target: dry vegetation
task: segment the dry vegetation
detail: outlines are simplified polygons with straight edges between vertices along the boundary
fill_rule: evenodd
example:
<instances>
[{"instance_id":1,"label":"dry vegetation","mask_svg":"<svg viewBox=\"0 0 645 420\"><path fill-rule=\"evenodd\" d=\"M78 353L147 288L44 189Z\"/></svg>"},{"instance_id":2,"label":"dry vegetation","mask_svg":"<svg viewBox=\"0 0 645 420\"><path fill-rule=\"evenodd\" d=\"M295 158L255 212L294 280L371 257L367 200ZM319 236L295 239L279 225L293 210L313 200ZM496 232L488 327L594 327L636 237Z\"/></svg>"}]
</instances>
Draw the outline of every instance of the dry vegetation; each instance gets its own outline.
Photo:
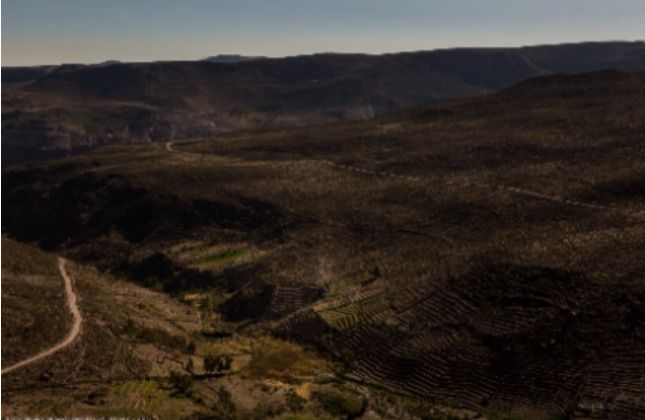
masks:
<instances>
[{"instance_id":1,"label":"dry vegetation","mask_svg":"<svg viewBox=\"0 0 645 420\"><path fill-rule=\"evenodd\" d=\"M53 256L2 237L2 293L3 297L2 314L2 357L3 367L11 365L43 349L51 346L62 339L71 323L71 318L66 309L63 282L58 273L57 260Z\"/></svg>"},{"instance_id":2,"label":"dry vegetation","mask_svg":"<svg viewBox=\"0 0 645 420\"><path fill-rule=\"evenodd\" d=\"M641 42L602 42L501 49L457 49L378 55L354 54L319 54L230 63L217 63L202 61L45 66L38 68L3 68L2 119L3 141L2 165L65 156L108 144L143 143L213 135L233 129L256 129L306 125L365 119L391 111L492 92L529 78L556 72L582 72L608 68L641 69L645 67L645 44Z\"/></svg>"},{"instance_id":3,"label":"dry vegetation","mask_svg":"<svg viewBox=\"0 0 645 420\"><path fill-rule=\"evenodd\" d=\"M109 386L159 376L162 382L172 369L183 369L183 361L190 357L183 345L200 326L197 314L160 294L120 281L78 264L68 264L68 271L73 279L83 319L80 337L69 347L45 359L12 372L3 376L3 415L101 415L109 405ZM55 258L36 249L3 238L3 309L10 306L15 316L3 316L3 334L4 348L22 350L21 359L53 344L64 336L69 326L67 310L63 296L63 285L56 268ZM14 273L27 278L36 278L42 270L47 270L56 294L49 295L33 294L33 283L24 285ZM32 331L10 339L21 327L17 324L21 316L38 316L38 310L52 311L33 323ZM13 290L20 286L22 292L32 294L24 299L30 304L13 309L16 300ZM3 354L3 367L17 361L15 356ZM47 338L56 332L55 341Z\"/></svg>"},{"instance_id":4,"label":"dry vegetation","mask_svg":"<svg viewBox=\"0 0 645 420\"><path fill-rule=\"evenodd\" d=\"M365 401L357 391L348 391L336 374L337 366L295 343L259 334L237 334L233 337L214 339L202 335L202 324L195 308L178 303L169 296L133 285L79 264L68 263L68 271L73 280L83 318L81 335L71 346L43 360L3 375L2 410L6 416L66 416L187 418L262 419L269 417L331 419L339 413L364 411L364 404L357 406L355 400ZM69 324L55 257L30 246L3 237L3 368L54 344L66 333ZM341 400L334 403L312 395L331 395Z\"/></svg>"},{"instance_id":5,"label":"dry vegetation","mask_svg":"<svg viewBox=\"0 0 645 420\"><path fill-rule=\"evenodd\" d=\"M418 412L447 417L455 414L444 407L457 406L498 418L557 418L571 415L637 419L645 408L645 291L643 287L645 222L645 74L605 72L571 77L555 76L529 81L499 94L359 123L268 132L231 134L206 141L109 148L64 161L15 168L2 173L7 206L3 209L3 227L16 239L32 241L146 286L180 296L206 317L209 333L228 337L222 342L268 333L300 343L255 354L251 344L232 363L241 375L221 382L238 407L268 416L287 416L290 410L279 408L288 393L316 379L284 378L300 371L289 364L303 344L309 348L298 361L325 355L343 367L326 367L352 383L382 386L382 390L358 392L369 400L367 412L389 418L424 417ZM340 405L351 411L362 407L349 391L340 388L306 402L307 411L331 414ZM273 394L255 388L259 377L280 381L278 405L256 405ZM211 388L200 399L226 407L227 396ZM244 393L257 396L248 401L234 399ZM197 344L198 355L210 345Z\"/></svg>"}]
</instances>

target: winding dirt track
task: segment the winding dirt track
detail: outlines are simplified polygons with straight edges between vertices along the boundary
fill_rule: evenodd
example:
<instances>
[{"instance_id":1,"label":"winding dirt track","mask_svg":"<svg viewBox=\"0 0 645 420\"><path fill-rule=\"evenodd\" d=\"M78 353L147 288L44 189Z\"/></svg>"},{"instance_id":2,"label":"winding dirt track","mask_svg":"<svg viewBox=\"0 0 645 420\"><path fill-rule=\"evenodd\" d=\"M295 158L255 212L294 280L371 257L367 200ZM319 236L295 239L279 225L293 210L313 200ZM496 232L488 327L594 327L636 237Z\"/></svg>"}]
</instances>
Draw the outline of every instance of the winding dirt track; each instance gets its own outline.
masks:
<instances>
[{"instance_id":1,"label":"winding dirt track","mask_svg":"<svg viewBox=\"0 0 645 420\"><path fill-rule=\"evenodd\" d=\"M587 208L597 210L611 210L632 217L641 218L645 218L645 212L641 211L617 208L598 204L579 201L565 198L560 196L550 195L535 191L509 186L498 184L488 184L476 181L467 182L453 183L449 182L445 183L452 186L456 185L466 187L472 186L492 190L498 190L513 194L554 202L569 206ZM370 175L384 177L388 177L418 183L424 182L424 178L396 174L389 172L382 172L369 170L347 165L338 164L332 161L321 161L325 164L343 170Z\"/></svg>"},{"instance_id":2,"label":"winding dirt track","mask_svg":"<svg viewBox=\"0 0 645 420\"><path fill-rule=\"evenodd\" d=\"M67 306L73 317L73 324L67 336L59 343L37 354L8 367L2 369L1 373L6 374L20 368L42 360L67 347L75 341L81 331L82 317L79 309L77 305L77 296L73 289L72 281L65 268L66 260L60 257L58 259L58 266L62 279L63 277L66 296Z\"/></svg>"}]
</instances>

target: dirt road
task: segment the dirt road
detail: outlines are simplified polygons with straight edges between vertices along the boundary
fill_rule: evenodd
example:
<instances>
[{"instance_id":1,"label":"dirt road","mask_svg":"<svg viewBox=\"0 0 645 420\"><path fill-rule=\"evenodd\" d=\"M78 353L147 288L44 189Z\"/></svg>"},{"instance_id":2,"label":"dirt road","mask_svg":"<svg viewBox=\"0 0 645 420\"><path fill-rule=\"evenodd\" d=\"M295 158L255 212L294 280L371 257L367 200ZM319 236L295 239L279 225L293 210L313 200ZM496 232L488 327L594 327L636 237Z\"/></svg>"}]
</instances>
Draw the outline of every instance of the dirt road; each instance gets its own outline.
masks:
<instances>
[{"instance_id":1,"label":"dirt road","mask_svg":"<svg viewBox=\"0 0 645 420\"><path fill-rule=\"evenodd\" d=\"M64 281L64 285L66 296L67 306L73 317L73 324L67 336L59 343L37 354L8 367L2 369L1 373L6 374L20 368L39 361L67 347L75 341L81 331L82 317L79 309L77 305L77 296L73 289L72 281L65 268L66 262L64 258L58 257L58 265L59 271Z\"/></svg>"},{"instance_id":2,"label":"dirt road","mask_svg":"<svg viewBox=\"0 0 645 420\"><path fill-rule=\"evenodd\" d=\"M498 190L505 191L512 194L530 197L576 207L580 207L598 210L610 210L618 212L631 217L644 218L645 212L634 210L616 208L593 203L590 203L573 200L558 196L545 194L535 191L509 186L498 184L496 185L477 182L462 182L457 184L447 183L449 185L473 186L483 188L490 190ZM347 165L341 165L331 161L322 161L322 163L339 169L376 176L387 177L420 183L424 182L423 178L417 177L400 175L388 172L382 172L369 170Z\"/></svg>"}]
</instances>

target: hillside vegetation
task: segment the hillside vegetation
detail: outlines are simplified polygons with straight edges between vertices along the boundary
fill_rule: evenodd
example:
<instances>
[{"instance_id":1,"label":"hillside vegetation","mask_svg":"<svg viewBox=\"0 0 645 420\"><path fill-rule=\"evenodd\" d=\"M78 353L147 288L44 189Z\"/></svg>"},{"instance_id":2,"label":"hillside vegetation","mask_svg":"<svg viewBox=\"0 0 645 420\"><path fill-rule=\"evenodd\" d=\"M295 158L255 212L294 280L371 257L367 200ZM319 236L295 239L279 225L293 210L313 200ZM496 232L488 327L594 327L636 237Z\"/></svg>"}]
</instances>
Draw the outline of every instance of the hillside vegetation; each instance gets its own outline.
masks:
<instances>
[{"instance_id":1,"label":"hillside vegetation","mask_svg":"<svg viewBox=\"0 0 645 420\"><path fill-rule=\"evenodd\" d=\"M87 266L68 262L67 269L79 300L82 317L81 335L68 347L41 360L3 374L2 411L7 416L107 417L252 419L317 419L354 418L362 415L414 419L421 413L436 419L472 417L476 412L443 403L426 401L413 396L400 395L348 381L340 367L296 343L268 336L260 332L240 332L228 337L211 337L198 316L199 306L182 304L163 295L125 282ZM58 342L70 325L65 316L65 302L58 295L62 289L62 280L56 276L56 257L32 247L3 237L3 369Z\"/></svg>"},{"instance_id":2,"label":"hillside vegetation","mask_svg":"<svg viewBox=\"0 0 645 420\"><path fill-rule=\"evenodd\" d=\"M639 418L645 408L645 301L643 248L645 244L645 73L611 71L570 76L551 76L529 80L500 93L381 117L376 120L262 132L230 133L211 140L111 147L62 161L16 167L3 171L3 230L15 239L31 242L183 300L198 310L208 337L235 337L259 333L293 341L340 365L344 380L448 406L461 406L494 418L503 414L523 418L602 417L620 419ZM312 394L331 413L339 404L352 410L362 407L349 389L345 396ZM263 370L250 363L249 376ZM273 366L273 356L261 359Z\"/></svg>"},{"instance_id":3,"label":"hillside vegetation","mask_svg":"<svg viewBox=\"0 0 645 420\"><path fill-rule=\"evenodd\" d=\"M64 156L107 144L162 141L203 137L231 130L294 126L366 119L388 112L496 91L528 78L555 73L573 73L609 69L645 69L645 43L608 42L529 47L523 48L457 49L378 55L346 54L323 54L232 62L197 61L193 62L119 63L28 68L3 68L3 164Z\"/></svg>"}]
</instances>

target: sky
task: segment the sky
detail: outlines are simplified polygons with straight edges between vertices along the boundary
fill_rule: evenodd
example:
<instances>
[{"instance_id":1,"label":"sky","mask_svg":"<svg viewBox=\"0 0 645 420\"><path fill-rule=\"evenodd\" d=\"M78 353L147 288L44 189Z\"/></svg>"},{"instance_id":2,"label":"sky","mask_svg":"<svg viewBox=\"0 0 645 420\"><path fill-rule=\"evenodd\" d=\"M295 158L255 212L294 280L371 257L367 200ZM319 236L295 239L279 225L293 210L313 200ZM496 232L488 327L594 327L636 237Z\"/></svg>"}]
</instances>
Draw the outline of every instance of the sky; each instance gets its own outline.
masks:
<instances>
[{"instance_id":1,"label":"sky","mask_svg":"<svg viewBox=\"0 0 645 420\"><path fill-rule=\"evenodd\" d=\"M499 47L589 41L645 39L645 0L2 0L2 66L74 63L95 63L113 59L125 61L194 60L218 54L281 56L325 52L354 52L379 53L457 47Z\"/></svg>"}]
</instances>

